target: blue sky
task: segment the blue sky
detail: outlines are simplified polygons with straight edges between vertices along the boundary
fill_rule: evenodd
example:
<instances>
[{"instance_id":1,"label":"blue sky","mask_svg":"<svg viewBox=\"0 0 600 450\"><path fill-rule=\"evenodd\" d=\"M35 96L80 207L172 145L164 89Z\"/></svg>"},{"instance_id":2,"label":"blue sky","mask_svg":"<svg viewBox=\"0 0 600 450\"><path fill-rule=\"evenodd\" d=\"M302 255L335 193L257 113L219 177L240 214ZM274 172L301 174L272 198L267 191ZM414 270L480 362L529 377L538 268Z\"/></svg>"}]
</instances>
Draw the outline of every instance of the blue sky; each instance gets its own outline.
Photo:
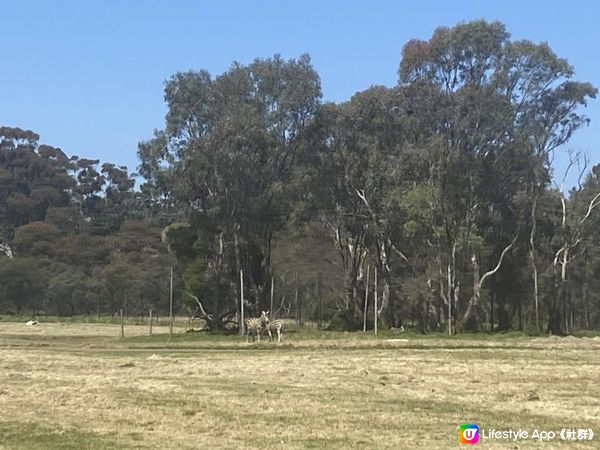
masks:
<instances>
[{"instance_id":1,"label":"blue sky","mask_svg":"<svg viewBox=\"0 0 600 450\"><path fill-rule=\"evenodd\" d=\"M0 72L0 125L22 127L38 132L42 142L61 147L65 152L126 165L133 170L137 165L136 149L138 141L150 138L154 129L162 128L165 111L162 89L164 80L177 71L204 68L214 75L225 71L234 60L245 64L256 57L267 57L280 52L286 59L308 52L320 76L325 100L342 101L373 84L394 86L402 45L411 38L428 38L436 27L479 18L503 21L515 39L526 38L536 42L547 41L557 54L568 59L575 68L577 79L589 81L600 88L600 25L600 2L572 0L568 2L542 1L306 1L302 2L264 1L115 1L54 1L0 0L2 19L0 42L2 65ZM593 122L573 138L570 147L588 153L594 163L600 162L600 99L591 102L586 112Z\"/></svg>"}]
</instances>

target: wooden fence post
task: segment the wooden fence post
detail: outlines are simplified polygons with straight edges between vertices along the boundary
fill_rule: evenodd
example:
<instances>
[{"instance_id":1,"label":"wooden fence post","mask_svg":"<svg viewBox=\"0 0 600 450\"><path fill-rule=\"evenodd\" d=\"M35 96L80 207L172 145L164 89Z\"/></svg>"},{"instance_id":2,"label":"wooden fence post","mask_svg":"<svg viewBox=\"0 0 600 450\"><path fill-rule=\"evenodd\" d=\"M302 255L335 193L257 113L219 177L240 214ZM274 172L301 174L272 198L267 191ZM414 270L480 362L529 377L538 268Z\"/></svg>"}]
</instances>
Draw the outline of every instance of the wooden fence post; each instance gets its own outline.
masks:
<instances>
[{"instance_id":1,"label":"wooden fence post","mask_svg":"<svg viewBox=\"0 0 600 450\"><path fill-rule=\"evenodd\" d=\"M169 332L171 338L173 334L173 320L174 322L173 313L173 267L171 264L170 269L170 286L169 307L170 320L169 327Z\"/></svg>"},{"instance_id":2,"label":"wooden fence post","mask_svg":"<svg viewBox=\"0 0 600 450\"><path fill-rule=\"evenodd\" d=\"M366 285L365 290L365 300L363 318L363 332L366 332L367 321L368 303L369 282L369 278L370 268L368 264L367 267Z\"/></svg>"},{"instance_id":3,"label":"wooden fence post","mask_svg":"<svg viewBox=\"0 0 600 450\"><path fill-rule=\"evenodd\" d=\"M120 309L120 316L121 334L121 338L123 338L125 337L124 330L124 324L123 309Z\"/></svg>"},{"instance_id":4,"label":"wooden fence post","mask_svg":"<svg viewBox=\"0 0 600 450\"><path fill-rule=\"evenodd\" d=\"M298 282L298 273L296 270L295 275L295 303L296 323L299 327L300 324L299 311L299 303Z\"/></svg>"},{"instance_id":5,"label":"wooden fence post","mask_svg":"<svg viewBox=\"0 0 600 450\"><path fill-rule=\"evenodd\" d=\"M316 293L318 304L318 329L320 330L322 327L322 303L320 291L319 274L317 274L316 277L315 281L316 285Z\"/></svg>"},{"instance_id":6,"label":"wooden fence post","mask_svg":"<svg viewBox=\"0 0 600 450\"><path fill-rule=\"evenodd\" d=\"M244 297L243 276L243 271L244 270L240 269L240 315L241 317L239 325L239 331L240 335L244 335Z\"/></svg>"},{"instance_id":7,"label":"wooden fence post","mask_svg":"<svg viewBox=\"0 0 600 450\"><path fill-rule=\"evenodd\" d=\"M272 275L271 284L271 290L270 303L270 307L269 311L270 313L270 317L273 318L274 310L274 278Z\"/></svg>"},{"instance_id":8,"label":"wooden fence post","mask_svg":"<svg viewBox=\"0 0 600 450\"><path fill-rule=\"evenodd\" d=\"M378 303L377 282L378 284L377 275L377 267L375 267L374 278L374 334L377 335L378 331Z\"/></svg>"}]
</instances>

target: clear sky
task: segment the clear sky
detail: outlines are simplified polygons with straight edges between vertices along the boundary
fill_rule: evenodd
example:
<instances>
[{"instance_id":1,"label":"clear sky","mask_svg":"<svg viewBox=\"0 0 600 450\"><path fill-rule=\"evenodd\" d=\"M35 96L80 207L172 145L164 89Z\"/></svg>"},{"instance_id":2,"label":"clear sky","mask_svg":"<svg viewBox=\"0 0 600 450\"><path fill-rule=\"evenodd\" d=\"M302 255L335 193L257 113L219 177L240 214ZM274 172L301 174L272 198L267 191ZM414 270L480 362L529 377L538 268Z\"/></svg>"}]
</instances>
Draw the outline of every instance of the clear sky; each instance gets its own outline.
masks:
<instances>
[{"instance_id":1,"label":"clear sky","mask_svg":"<svg viewBox=\"0 0 600 450\"><path fill-rule=\"evenodd\" d=\"M0 0L1 25L0 38L0 125L27 128L40 134L42 142L62 148L65 152L126 165L133 170L137 165L137 142L151 137L154 129L162 128L165 111L162 89L164 80L177 71L204 68L214 75L224 72L234 60L245 64L256 57L267 57L277 53L288 59L309 52L320 75L325 100L342 101L373 84L394 86L402 45L411 38L429 38L436 27L479 18L503 21L515 39L526 38L536 42L547 41L559 56L566 57L576 70L576 77L600 87L600 2L575 0L563 1L468 1L464 0L374 1L215 1L153 0L55 1ZM570 146L588 153L594 163L600 162L600 103L600 99L590 102L586 113L592 120L591 126L577 133Z\"/></svg>"}]
</instances>

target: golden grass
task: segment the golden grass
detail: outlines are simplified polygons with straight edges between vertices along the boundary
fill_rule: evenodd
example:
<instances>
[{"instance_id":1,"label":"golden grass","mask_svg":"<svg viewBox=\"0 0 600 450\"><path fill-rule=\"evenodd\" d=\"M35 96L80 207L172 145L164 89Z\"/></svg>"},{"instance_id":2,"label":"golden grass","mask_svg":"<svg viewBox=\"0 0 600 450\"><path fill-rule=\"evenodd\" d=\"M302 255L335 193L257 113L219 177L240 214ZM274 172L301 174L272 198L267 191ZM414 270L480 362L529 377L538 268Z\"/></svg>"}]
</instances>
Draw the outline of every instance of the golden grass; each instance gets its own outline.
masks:
<instances>
[{"instance_id":1,"label":"golden grass","mask_svg":"<svg viewBox=\"0 0 600 450\"><path fill-rule=\"evenodd\" d=\"M178 347L159 337L150 342L119 340L119 326L84 324L42 324L35 329L19 324L0 324L0 448L154 448L159 449L234 448L457 448L459 424L474 422L485 428L559 430L564 427L589 428L600 434L600 340L569 338L510 339L477 341L444 339L372 339L351 335L326 341L319 339L295 340L291 334L283 345L271 344L249 345L240 337L215 338L191 337ZM598 440L590 442L485 441L483 448L597 448ZM126 327L129 336L147 334L147 327Z\"/></svg>"},{"instance_id":2,"label":"golden grass","mask_svg":"<svg viewBox=\"0 0 600 450\"><path fill-rule=\"evenodd\" d=\"M23 322L10 322L2 321L0 324L0 338L7 335L26 336L38 336L42 339L47 336L52 337L67 337L71 336L94 337L113 337L115 338L120 336L120 325L100 323L89 323L51 322L47 323L41 322L35 326L28 326ZM125 331L126 337L131 336L144 336L148 334L149 327L146 325L125 325ZM157 334L169 332L168 326L155 326L153 328L153 332ZM174 327L174 332L180 332L184 330L182 327Z\"/></svg>"}]
</instances>

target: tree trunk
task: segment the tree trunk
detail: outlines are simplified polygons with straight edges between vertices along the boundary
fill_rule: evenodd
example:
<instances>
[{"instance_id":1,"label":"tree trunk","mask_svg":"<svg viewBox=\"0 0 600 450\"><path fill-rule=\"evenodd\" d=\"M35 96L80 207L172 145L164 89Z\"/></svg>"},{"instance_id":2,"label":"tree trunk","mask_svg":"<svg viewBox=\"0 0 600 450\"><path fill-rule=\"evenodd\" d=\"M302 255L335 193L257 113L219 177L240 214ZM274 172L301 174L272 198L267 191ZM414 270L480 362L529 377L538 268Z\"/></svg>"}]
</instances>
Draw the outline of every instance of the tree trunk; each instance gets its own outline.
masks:
<instances>
[{"instance_id":1,"label":"tree trunk","mask_svg":"<svg viewBox=\"0 0 600 450\"><path fill-rule=\"evenodd\" d=\"M490 332L494 334L494 302L496 295L496 294L495 290L492 290L490 297Z\"/></svg>"},{"instance_id":2,"label":"tree trunk","mask_svg":"<svg viewBox=\"0 0 600 450\"><path fill-rule=\"evenodd\" d=\"M374 278L374 334L378 334L378 281L377 277L378 273L377 271L377 267L375 267Z\"/></svg>"},{"instance_id":3,"label":"tree trunk","mask_svg":"<svg viewBox=\"0 0 600 450\"><path fill-rule=\"evenodd\" d=\"M480 301L481 297L481 287L479 270L479 266L475 257L472 258L474 268L473 271L473 293L464 316L463 317L463 328L467 331L478 331L482 322L483 324L484 316Z\"/></svg>"},{"instance_id":4,"label":"tree trunk","mask_svg":"<svg viewBox=\"0 0 600 450\"><path fill-rule=\"evenodd\" d=\"M481 323L483 315L481 309L480 301L481 299L481 285L479 271L479 264L476 257L474 256L470 259L473 263L473 294L469 300L468 306L462 321L465 331L475 331L479 330L479 326Z\"/></svg>"},{"instance_id":5,"label":"tree trunk","mask_svg":"<svg viewBox=\"0 0 600 450\"><path fill-rule=\"evenodd\" d=\"M571 300L570 305L570 326L571 334L574 330L574 306Z\"/></svg>"},{"instance_id":6,"label":"tree trunk","mask_svg":"<svg viewBox=\"0 0 600 450\"><path fill-rule=\"evenodd\" d=\"M395 315L393 299L390 286L389 273L385 269L381 272L385 275L381 278L383 282L382 297L381 306L379 312L384 319L385 317L385 322L388 327L396 327L397 324Z\"/></svg>"},{"instance_id":7,"label":"tree trunk","mask_svg":"<svg viewBox=\"0 0 600 450\"><path fill-rule=\"evenodd\" d=\"M500 256L496 267L485 273L480 277L478 260L474 254L471 259L473 266L473 294L469 302L467 310L463 318L463 325L466 330L470 331L474 331L479 329L481 323L484 323L485 319L485 312L482 307L480 299L481 295L480 293L483 285L487 278L496 274L502 265L505 256L516 242L519 234L519 229L518 227L513 239L509 245L505 247Z\"/></svg>"},{"instance_id":8,"label":"tree trunk","mask_svg":"<svg viewBox=\"0 0 600 450\"><path fill-rule=\"evenodd\" d=\"M299 327L300 323L299 310L299 305L298 276L298 272L295 272L295 305L296 323Z\"/></svg>"},{"instance_id":9,"label":"tree trunk","mask_svg":"<svg viewBox=\"0 0 600 450\"><path fill-rule=\"evenodd\" d=\"M270 310L269 308L270 317L273 318L274 310L274 278L272 275L271 280L270 300Z\"/></svg>"},{"instance_id":10,"label":"tree trunk","mask_svg":"<svg viewBox=\"0 0 600 450\"><path fill-rule=\"evenodd\" d=\"M448 293L447 297L448 307L448 318L447 322L448 326L448 335L451 336L452 334L452 302L454 293L453 292L453 287L451 273L451 266L449 263L447 267L448 285Z\"/></svg>"},{"instance_id":11,"label":"tree trunk","mask_svg":"<svg viewBox=\"0 0 600 450\"><path fill-rule=\"evenodd\" d=\"M564 293L564 284L561 280L557 286L556 295L553 301L551 302L549 310L548 328L548 332L554 335L565 335L561 325L562 320L562 316L560 307Z\"/></svg>"},{"instance_id":12,"label":"tree trunk","mask_svg":"<svg viewBox=\"0 0 600 450\"><path fill-rule=\"evenodd\" d=\"M584 307L584 321L586 330L590 330L589 319L588 311L587 298L587 287L585 281L584 284L582 288L582 300Z\"/></svg>"},{"instance_id":13,"label":"tree trunk","mask_svg":"<svg viewBox=\"0 0 600 450\"><path fill-rule=\"evenodd\" d=\"M564 316L564 307L566 300L566 283L567 267L569 252L569 247L566 243L562 248L562 256L560 276L555 298L550 307L549 315L548 332L555 335L565 335L565 330L562 326L562 320ZM557 260L556 258L555 265L557 265ZM561 306L563 310L561 313Z\"/></svg>"},{"instance_id":14,"label":"tree trunk","mask_svg":"<svg viewBox=\"0 0 600 450\"><path fill-rule=\"evenodd\" d=\"M506 298L502 296L498 297L497 295L496 300L496 316L498 324L496 331L500 332L509 330L512 324L511 323L512 319L509 313L506 308Z\"/></svg>"},{"instance_id":15,"label":"tree trunk","mask_svg":"<svg viewBox=\"0 0 600 450\"><path fill-rule=\"evenodd\" d=\"M239 242L238 236L236 232L233 233L234 241L234 246L235 268L235 274L239 274L242 269L241 264L241 258ZM237 299L240 295L239 287L241 286L237 283L233 283L235 287L234 288L234 294ZM221 234L221 239L223 239L223 234ZM224 249L221 250L224 252ZM223 257L225 256L223 253ZM239 307L238 312L239 314Z\"/></svg>"},{"instance_id":16,"label":"tree trunk","mask_svg":"<svg viewBox=\"0 0 600 450\"><path fill-rule=\"evenodd\" d=\"M173 331L173 265L171 265L170 268L170 274L169 295L169 331L170 337L172 337Z\"/></svg>"},{"instance_id":17,"label":"tree trunk","mask_svg":"<svg viewBox=\"0 0 600 450\"><path fill-rule=\"evenodd\" d=\"M518 310L519 326L519 330L522 331L524 330L523 317L522 310L522 306L520 301L519 300L518 306Z\"/></svg>"},{"instance_id":18,"label":"tree trunk","mask_svg":"<svg viewBox=\"0 0 600 450\"><path fill-rule=\"evenodd\" d=\"M317 275L315 281L316 284L315 289L315 293L318 303L318 320L317 325L318 323L318 329L321 330L322 328L322 301L320 289L320 275Z\"/></svg>"},{"instance_id":19,"label":"tree trunk","mask_svg":"<svg viewBox=\"0 0 600 450\"><path fill-rule=\"evenodd\" d=\"M240 313L239 330L239 334L243 336L245 333L245 323L244 321L245 319L244 314L245 316L244 305L244 288L243 271L241 268L239 272L240 276Z\"/></svg>"},{"instance_id":20,"label":"tree trunk","mask_svg":"<svg viewBox=\"0 0 600 450\"><path fill-rule=\"evenodd\" d=\"M539 295L538 280L538 276L537 265L533 256L532 255L533 260L532 264L533 268L534 292L534 303L535 311L536 329L539 333L540 330L539 311Z\"/></svg>"},{"instance_id":21,"label":"tree trunk","mask_svg":"<svg viewBox=\"0 0 600 450\"><path fill-rule=\"evenodd\" d=\"M538 278L538 273L536 256L535 239L537 229L536 210L537 210L538 194L535 194L532 206L532 212L531 217L532 221L532 225L529 242L530 246L529 254L530 258L533 275L534 295L534 303L536 323L536 329L539 333L540 328L539 317L539 301Z\"/></svg>"}]
</instances>

